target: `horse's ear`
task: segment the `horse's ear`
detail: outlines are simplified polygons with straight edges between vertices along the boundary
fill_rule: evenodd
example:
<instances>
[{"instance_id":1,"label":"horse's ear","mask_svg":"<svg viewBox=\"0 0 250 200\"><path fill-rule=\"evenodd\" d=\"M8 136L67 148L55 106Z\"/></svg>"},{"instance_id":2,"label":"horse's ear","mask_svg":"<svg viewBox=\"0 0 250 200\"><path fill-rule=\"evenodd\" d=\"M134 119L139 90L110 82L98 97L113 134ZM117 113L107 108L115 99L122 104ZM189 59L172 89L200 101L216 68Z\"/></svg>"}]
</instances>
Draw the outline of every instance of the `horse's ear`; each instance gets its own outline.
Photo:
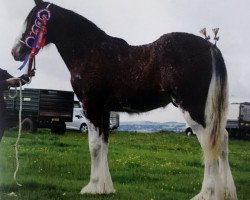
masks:
<instances>
[{"instance_id":1,"label":"horse's ear","mask_svg":"<svg viewBox=\"0 0 250 200\"><path fill-rule=\"evenodd\" d=\"M42 1L44 0L34 0L36 5L38 5L44 2Z\"/></svg>"}]
</instances>

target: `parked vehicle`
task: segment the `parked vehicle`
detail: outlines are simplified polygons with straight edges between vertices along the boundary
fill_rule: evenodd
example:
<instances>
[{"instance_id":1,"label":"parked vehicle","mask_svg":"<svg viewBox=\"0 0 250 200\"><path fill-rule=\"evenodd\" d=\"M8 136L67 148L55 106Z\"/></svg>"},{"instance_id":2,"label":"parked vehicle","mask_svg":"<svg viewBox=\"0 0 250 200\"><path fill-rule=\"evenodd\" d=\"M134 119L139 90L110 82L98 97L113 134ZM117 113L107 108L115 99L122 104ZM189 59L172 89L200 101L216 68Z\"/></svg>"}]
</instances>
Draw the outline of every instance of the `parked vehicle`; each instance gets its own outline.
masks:
<instances>
[{"instance_id":1,"label":"parked vehicle","mask_svg":"<svg viewBox=\"0 0 250 200\"><path fill-rule=\"evenodd\" d=\"M229 110L227 123L226 127L228 131L230 136L242 138L248 136L246 135L250 133L250 104L249 102L246 102L242 103L234 103L230 104Z\"/></svg>"},{"instance_id":2,"label":"parked vehicle","mask_svg":"<svg viewBox=\"0 0 250 200\"><path fill-rule=\"evenodd\" d=\"M120 124L119 117L119 113L117 112L110 112L110 130L117 130L119 128Z\"/></svg>"},{"instance_id":3,"label":"parked vehicle","mask_svg":"<svg viewBox=\"0 0 250 200\"><path fill-rule=\"evenodd\" d=\"M73 117L72 122L66 122L66 129L74 130L78 130L82 132L83 133L87 133L88 129L87 124L87 120L84 115L83 112L82 108L79 102L77 101L74 102Z\"/></svg>"},{"instance_id":4,"label":"parked vehicle","mask_svg":"<svg viewBox=\"0 0 250 200\"><path fill-rule=\"evenodd\" d=\"M69 122L72 121L73 109L74 97L74 93L69 91L52 90L42 89L23 89L22 92L22 120L23 118L22 124L23 130L31 132L35 132L39 128L50 128L52 133L62 134L66 132L66 127L65 122ZM4 95L6 106L7 112L6 117L7 123L7 127L11 127L18 126L19 118L18 116L19 112L20 100L19 93L14 99L10 98L7 90ZM12 89L11 93L15 92Z\"/></svg>"},{"instance_id":5,"label":"parked vehicle","mask_svg":"<svg viewBox=\"0 0 250 200\"><path fill-rule=\"evenodd\" d=\"M194 134L191 128L192 127L187 127L185 131L186 135L189 136L193 135Z\"/></svg>"},{"instance_id":6,"label":"parked vehicle","mask_svg":"<svg viewBox=\"0 0 250 200\"><path fill-rule=\"evenodd\" d=\"M83 133L87 133L88 129L87 124L87 120L84 115L83 110L79 101L75 101L74 103L73 118L72 122L66 122L66 129L75 130L81 131ZM110 130L116 130L119 126L119 113L115 112L111 112L110 115Z\"/></svg>"},{"instance_id":7,"label":"parked vehicle","mask_svg":"<svg viewBox=\"0 0 250 200\"><path fill-rule=\"evenodd\" d=\"M250 102L246 102L240 103L234 102L229 105L228 116L226 127L227 131L228 131L230 136L233 137L243 138L250 134ZM189 127L187 127L185 131L185 133L189 136L194 134L191 128Z\"/></svg>"}]
</instances>

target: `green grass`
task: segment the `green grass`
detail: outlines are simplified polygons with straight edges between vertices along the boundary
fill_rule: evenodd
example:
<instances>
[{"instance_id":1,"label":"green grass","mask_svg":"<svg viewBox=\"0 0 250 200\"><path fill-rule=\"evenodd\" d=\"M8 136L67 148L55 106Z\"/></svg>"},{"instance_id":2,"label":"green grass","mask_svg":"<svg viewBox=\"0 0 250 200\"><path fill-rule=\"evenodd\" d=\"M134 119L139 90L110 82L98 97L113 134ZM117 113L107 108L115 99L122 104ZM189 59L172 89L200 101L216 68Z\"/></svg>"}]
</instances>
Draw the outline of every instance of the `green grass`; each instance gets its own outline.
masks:
<instances>
[{"instance_id":1,"label":"green grass","mask_svg":"<svg viewBox=\"0 0 250 200\"><path fill-rule=\"evenodd\" d=\"M0 199L3 200L65 200L95 199L130 200L154 200L158 199L175 200L182 200L189 199L200 191L203 175L203 171L202 158L200 146L195 137L188 137L183 134L179 134L166 132L157 133L113 132L110 137L109 156L109 165L116 193L111 195L80 195L79 193L82 187L88 183L90 171L90 159L88 147L87 136L76 132L69 132L64 136L51 135L47 130L39 130L38 134L23 134L19 145L20 167L17 179L24 186L18 187L13 180L13 173L16 168L14 146L17 135L16 131L7 132L0 145ZM238 193L238 200L246 200L250 199L250 141L231 140L230 143L230 162ZM13 191L17 196L8 196Z\"/></svg>"}]
</instances>

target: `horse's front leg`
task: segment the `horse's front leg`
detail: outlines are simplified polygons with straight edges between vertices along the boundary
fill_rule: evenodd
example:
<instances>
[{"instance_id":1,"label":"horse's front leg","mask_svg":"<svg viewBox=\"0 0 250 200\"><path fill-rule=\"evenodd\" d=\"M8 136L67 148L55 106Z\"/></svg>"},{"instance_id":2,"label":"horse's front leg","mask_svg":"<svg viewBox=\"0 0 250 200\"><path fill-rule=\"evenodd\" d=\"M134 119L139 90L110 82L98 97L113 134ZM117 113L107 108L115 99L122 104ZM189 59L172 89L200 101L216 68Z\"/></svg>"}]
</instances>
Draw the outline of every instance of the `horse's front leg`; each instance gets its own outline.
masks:
<instances>
[{"instance_id":1,"label":"horse's front leg","mask_svg":"<svg viewBox=\"0 0 250 200\"><path fill-rule=\"evenodd\" d=\"M83 194L87 193L94 194L106 194L113 193L115 192L109 170L107 155L108 153L108 145L109 123L109 113L104 113L106 114L103 114L101 122L102 122L100 127L95 126L94 124L89 121L88 126L88 135L89 147L91 158L91 170L90 181L87 186L86 186L82 189L80 193Z\"/></svg>"}]
</instances>

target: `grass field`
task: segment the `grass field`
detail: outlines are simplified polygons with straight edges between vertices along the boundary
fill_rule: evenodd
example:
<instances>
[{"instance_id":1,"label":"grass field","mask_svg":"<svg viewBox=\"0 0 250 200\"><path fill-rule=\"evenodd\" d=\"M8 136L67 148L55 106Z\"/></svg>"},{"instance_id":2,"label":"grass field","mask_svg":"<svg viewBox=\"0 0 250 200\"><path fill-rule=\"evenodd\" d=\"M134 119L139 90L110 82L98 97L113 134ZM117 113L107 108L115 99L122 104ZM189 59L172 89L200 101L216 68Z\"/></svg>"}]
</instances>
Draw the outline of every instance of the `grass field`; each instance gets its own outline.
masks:
<instances>
[{"instance_id":1,"label":"grass field","mask_svg":"<svg viewBox=\"0 0 250 200\"><path fill-rule=\"evenodd\" d=\"M24 186L18 187L13 180L13 173L15 170L15 157L14 146L17 135L16 131L7 132L0 145L0 200L12 200L69 200L92 199L147 200L165 199L168 200L184 200L189 199L200 191L203 175L203 169L201 152L200 147L195 137L188 137L183 134L171 133L167 132L155 133L113 132L110 137L109 158L110 169L116 193L111 195L80 195L79 193L82 187L88 183L90 171L90 160L88 148L87 136L76 132L70 132L62 136L52 135L47 131L41 131L36 134L23 134L21 139L19 148L20 160L20 169L17 177L19 182ZM238 200L250 200L250 141L230 140L230 162L238 193ZM9 196L10 192L14 192L15 196Z\"/></svg>"}]
</instances>

